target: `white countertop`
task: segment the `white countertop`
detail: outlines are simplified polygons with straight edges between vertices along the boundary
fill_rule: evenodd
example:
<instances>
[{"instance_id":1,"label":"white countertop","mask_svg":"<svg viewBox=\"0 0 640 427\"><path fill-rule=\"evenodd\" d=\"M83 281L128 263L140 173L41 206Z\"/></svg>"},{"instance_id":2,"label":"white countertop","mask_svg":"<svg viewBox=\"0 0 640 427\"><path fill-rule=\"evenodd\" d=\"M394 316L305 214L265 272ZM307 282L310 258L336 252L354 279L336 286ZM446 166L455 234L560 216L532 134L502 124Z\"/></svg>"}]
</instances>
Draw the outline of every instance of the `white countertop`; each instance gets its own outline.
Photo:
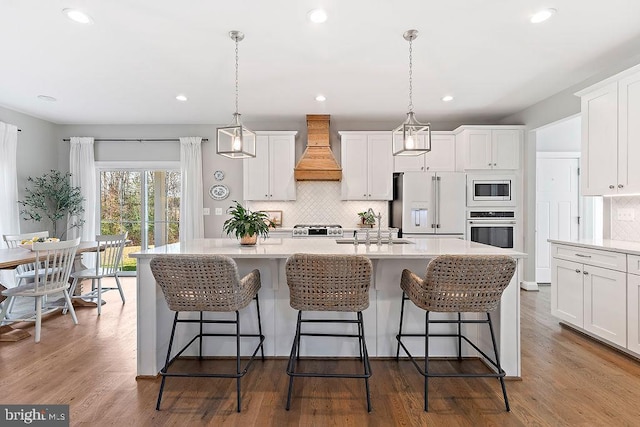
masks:
<instances>
[{"instance_id":1,"label":"white countertop","mask_svg":"<svg viewBox=\"0 0 640 427\"><path fill-rule=\"evenodd\" d=\"M507 255L517 258L524 258L527 254L512 250L495 247L464 240L451 238L409 239L414 243L406 244L383 245L378 246L374 243L367 247L363 242L358 245L348 244L338 244L333 238L310 238L298 239L273 237L265 240L259 238L257 246L241 246L236 238L210 239L197 239L181 243L172 244L130 254L133 258L150 258L159 254L212 254L225 255L235 258L265 258L269 259L286 258L294 253L330 254L341 255L364 255L372 259L419 259L448 254L459 255Z\"/></svg>"},{"instance_id":2,"label":"white countertop","mask_svg":"<svg viewBox=\"0 0 640 427\"><path fill-rule=\"evenodd\" d=\"M640 242L603 239L593 239L563 240L548 239L549 242L555 244L561 244L587 248L598 249L637 255L640 255Z\"/></svg>"}]
</instances>

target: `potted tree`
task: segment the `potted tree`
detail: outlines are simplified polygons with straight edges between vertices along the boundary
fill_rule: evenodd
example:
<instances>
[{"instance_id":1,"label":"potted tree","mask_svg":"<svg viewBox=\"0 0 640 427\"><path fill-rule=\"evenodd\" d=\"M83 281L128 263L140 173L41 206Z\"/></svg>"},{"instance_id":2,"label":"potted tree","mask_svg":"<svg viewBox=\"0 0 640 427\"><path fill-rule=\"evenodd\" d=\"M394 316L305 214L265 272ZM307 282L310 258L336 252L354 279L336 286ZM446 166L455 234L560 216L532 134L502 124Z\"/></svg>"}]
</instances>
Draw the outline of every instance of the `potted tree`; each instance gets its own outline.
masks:
<instances>
[{"instance_id":1,"label":"potted tree","mask_svg":"<svg viewBox=\"0 0 640 427\"><path fill-rule=\"evenodd\" d=\"M234 201L235 205L230 207L226 212L232 216L223 223L223 230L228 235L234 235L239 238L242 245L255 245L257 241L257 236L268 237L269 231L269 227L273 225L267 214L262 211L251 211L243 207L238 201Z\"/></svg>"},{"instance_id":2,"label":"potted tree","mask_svg":"<svg viewBox=\"0 0 640 427\"><path fill-rule=\"evenodd\" d=\"M84 200L79 187L72 187L70 179L70 172L62 173L56 170L52 170L37 178L28 177L27 181L31 187L25 188L25 198L18 202L21 206L20 213L24 219L39 222L46 219L51 222L54 237L63 238L70 229L82 226L85 221L83 217L84 209L83 204ZM58 230L58 221L65 222L64 230Z\"/></svg>"}]
</instances>

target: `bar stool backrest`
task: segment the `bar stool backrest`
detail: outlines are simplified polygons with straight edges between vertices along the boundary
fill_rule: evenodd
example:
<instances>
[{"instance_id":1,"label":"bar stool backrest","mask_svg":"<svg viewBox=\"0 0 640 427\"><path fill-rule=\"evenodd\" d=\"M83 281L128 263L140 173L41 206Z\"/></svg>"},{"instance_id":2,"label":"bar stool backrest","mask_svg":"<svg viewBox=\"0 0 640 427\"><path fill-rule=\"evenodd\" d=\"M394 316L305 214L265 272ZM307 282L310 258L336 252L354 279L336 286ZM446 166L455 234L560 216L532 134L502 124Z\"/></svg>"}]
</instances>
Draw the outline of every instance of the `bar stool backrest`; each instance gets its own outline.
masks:
<instances>
[{"instance_id":1,"label":"bar stool backrest","mask_svg":"<svg viewBox=\"0 0 640 427\"><path fill-rule=\"evenodd\" d=\"M217 255L174 255L160 255L153 258L150 263L151 269L157 283L161 288L171 311L206 311L229 312L236 311L248 305L255 295L255 290L248 286L242 286L237 267L235 261L227 256Z\"/></svg>"},{"instance_id":2,"label":"bar stool backrest","mask_svg":"<svg viewBox=\"0 0 640 427\"><path fill-rule=\"evenodd\" d=\"M369 306L369 289L371 280L372 266L371 261L366 257L357 255L341 256L332 255L292 254L286 262L286 275L290 293L290 304L293 309L307 311L337 311L356 312L364 310Z\"/></svg>"},{"instance_id":3,"label":"bar stool backrest","mask_svg":"<svg viewBox=\"0 0 640 427\"><path fill-rule=\"evenodd\" d=\"M419 306L427 311L446 312L486 312L494 310L498 306L503 291L509 284L514 274L516 267L516 261L508 256L458 255L444 255L435 258L428 264L423 288L420 295L413 295L413 302L419 301Z\"/></svg>"}]
</instances>

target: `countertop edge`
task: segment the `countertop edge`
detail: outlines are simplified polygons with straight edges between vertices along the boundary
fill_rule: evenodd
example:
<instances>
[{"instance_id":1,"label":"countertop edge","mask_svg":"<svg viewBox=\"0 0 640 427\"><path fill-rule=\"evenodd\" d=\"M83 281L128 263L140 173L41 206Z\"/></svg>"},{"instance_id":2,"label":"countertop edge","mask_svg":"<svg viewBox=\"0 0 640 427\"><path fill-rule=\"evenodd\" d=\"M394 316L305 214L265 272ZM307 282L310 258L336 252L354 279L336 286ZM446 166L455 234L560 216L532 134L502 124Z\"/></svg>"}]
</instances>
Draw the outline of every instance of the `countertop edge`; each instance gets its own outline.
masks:
<instances>
[{"instance_id":1,"label":"countertop edge","mask_svg":"<svg viewBox=\"0 0 640 427\"><path fill-rule=\"evenodd\" d=\"M636 255L640 255L640 242L624 241L606 239L592 240L568 240L548 239L548 243L593 249Z\"/></svg>"}]
</instances>

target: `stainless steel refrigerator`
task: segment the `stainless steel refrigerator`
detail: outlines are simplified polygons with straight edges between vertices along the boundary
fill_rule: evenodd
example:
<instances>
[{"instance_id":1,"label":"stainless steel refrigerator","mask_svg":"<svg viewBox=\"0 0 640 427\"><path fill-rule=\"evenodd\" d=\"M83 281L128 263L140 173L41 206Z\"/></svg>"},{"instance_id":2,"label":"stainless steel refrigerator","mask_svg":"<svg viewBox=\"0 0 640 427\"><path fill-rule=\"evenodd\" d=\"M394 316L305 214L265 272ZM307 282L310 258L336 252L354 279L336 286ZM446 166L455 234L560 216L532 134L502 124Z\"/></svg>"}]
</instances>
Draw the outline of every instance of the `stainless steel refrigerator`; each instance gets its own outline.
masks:
<instances>
[{"instance_id":1,"label":"stainless steel refrigerator","mask_svg":"<svg viewBox=\"0 0 640 427\"><path fill-rule=\"evenodd\" d=\"M466 222L465 206L466 196L466 182L464 172L405 172L394 174L393 180L394 190L394 197L390 204L389 210L390 216L390 227L398 228L400 236L446 236L464 238Z\"/></svg>"}]
</instances>

